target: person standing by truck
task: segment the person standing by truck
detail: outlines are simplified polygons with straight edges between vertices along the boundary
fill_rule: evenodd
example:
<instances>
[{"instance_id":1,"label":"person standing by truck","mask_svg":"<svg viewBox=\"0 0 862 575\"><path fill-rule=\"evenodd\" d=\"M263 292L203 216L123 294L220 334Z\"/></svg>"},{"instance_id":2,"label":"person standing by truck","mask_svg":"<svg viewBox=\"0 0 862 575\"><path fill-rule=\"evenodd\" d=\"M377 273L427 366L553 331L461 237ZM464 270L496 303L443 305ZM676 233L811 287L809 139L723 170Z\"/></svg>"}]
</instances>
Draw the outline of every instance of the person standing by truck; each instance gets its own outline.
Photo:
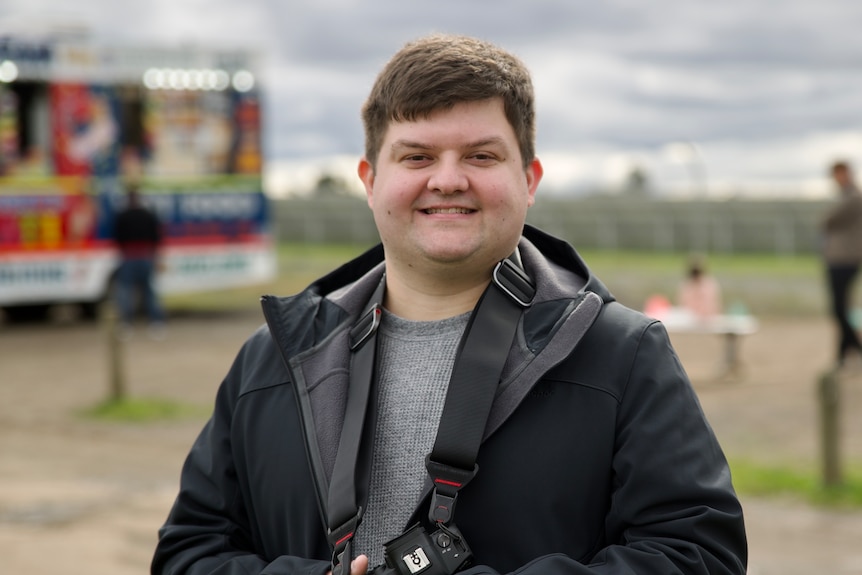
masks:
<instances>
[{"instance_id":1,"label":"person standing by truck","mask_svg":"<svg viewBox=\"0 0 862 575\"><path fill-rule=\"evenodd\" d=\"M153 337L159 338L163 337L165 315L154 285L154 281L158 266L158 254L162 239L161 224L156 214L142 203L137 184L131 183L127 189L127 205L116 216L114 227L114 239L120 251L121 263L117 274L116 293L116 301L122 328L121 334L128 335L133 322L138 300L144 306L150 323L150 332Z\"/></svg>"}]
</instances>

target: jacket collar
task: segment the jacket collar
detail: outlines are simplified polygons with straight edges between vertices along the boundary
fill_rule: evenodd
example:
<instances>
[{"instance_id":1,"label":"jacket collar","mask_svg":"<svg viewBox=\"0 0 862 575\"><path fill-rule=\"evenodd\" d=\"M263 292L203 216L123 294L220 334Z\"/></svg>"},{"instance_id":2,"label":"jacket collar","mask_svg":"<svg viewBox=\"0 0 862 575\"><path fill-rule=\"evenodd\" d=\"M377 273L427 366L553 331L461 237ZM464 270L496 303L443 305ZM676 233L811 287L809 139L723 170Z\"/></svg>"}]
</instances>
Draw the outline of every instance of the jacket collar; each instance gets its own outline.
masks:
<instances>
[{"instance_id":1,"label":"jacket collar","mask_svg":"<svg viewBox=\"0 0 862 575\"><path fill-rule=\"evenodd\" d=\"M297 295L286 298L264 296L263 303L267 321L285 351L291 355L318 344L343 322L349 319L356 320L381 279L384 269L384 255L382 245L378 244L357 257L317 280ZM592 292L606 303L615 299L599 279L593 276L585 262L571 245L532 226L526 224L519 247L525 269L537 286L536 303L573 297L579 293ZM279 336L288 331L289 337Z\"/></svg>"}]
</instances>

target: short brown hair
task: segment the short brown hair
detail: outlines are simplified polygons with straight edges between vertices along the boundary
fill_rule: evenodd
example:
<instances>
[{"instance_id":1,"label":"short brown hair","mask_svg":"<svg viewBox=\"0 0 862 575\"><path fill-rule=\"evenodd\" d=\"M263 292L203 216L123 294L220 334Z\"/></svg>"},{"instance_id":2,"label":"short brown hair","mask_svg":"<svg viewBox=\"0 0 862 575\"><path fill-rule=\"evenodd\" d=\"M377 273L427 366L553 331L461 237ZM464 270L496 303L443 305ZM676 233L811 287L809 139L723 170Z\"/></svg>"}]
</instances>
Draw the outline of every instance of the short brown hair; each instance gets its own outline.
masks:
<instances>
[{"instance_id":1,"label":"short brown hair","mask_svg":"<svg viewBox=\"0 0 862 575\"><path fill-rule=\"evenodd\" d=\"M372 166L376 164L387 128L392 121L414 121L420 118L426 118L435 111L450 109L457 103L479 101L499 97L503 100L505 116L515 132L525 168L535 157L535 122L534 93L530 75L525 65L514 55L488 42L471 37L436 34L408 43L387 63L378 76L362 109L362 116L365 132L365 156Z\"/></svg>"}]
</instances>

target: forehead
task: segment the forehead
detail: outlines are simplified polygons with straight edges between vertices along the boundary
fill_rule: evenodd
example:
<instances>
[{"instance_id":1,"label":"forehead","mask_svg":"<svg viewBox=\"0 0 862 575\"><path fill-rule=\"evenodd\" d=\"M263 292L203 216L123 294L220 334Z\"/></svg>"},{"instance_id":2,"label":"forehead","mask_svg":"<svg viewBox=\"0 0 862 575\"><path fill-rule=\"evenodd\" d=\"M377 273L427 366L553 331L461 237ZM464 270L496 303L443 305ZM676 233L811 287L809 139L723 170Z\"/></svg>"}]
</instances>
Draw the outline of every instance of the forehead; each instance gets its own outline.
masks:
<instances>
[{"instance_id":1,"label":"forehead","mask_svg":"<svg viewBox=\"0 0 862 575\"><path fill-rule=\"evenodd\" d=\"M516 139L514 130L506 117L502 100L498 98L471 102L460 102L449 108L437 110L429 114L410 121L390 121L384 139L384 148L413 137L417 143L432 143L432 141L456 141L467 142L476 140L493 139L514 143Z\"/></svg>"}]
</instances>

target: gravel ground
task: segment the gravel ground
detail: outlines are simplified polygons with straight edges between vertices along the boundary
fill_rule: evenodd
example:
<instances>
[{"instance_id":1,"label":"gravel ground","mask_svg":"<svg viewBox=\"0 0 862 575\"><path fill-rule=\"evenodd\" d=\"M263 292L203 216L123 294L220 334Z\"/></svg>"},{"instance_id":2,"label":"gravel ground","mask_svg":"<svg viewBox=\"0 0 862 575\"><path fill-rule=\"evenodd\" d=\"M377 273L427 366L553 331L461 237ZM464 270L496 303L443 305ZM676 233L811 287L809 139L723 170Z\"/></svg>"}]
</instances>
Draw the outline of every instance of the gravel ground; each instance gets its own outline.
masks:
<instances>
[{"instance_id":1,"label":"gravel ground","mask_svg":"<svg viewBox=\"0 0 862 575\"><path fill-rule=\"evenodd\" d=\"M49 325L0 325L0 573L39 575L138 575L147 572L158 529L174 498L181 462L204 420L140 424L93 422L76 414L106 398L110 387L106 339L102 326L59 321ZM714 335L678 335L672 338L722 444L730 456L780 462L818 461L819 439L815 381L830 357L832 330L826 320L763 319L759 332L742 340L743 371L736 379L716 378L723 342ZM220 381L243 340L262 321L257 313L187 314L172 316L166 340L152 341L140 329L125 346L127 388L132 396L166 398L210 406ZM862 574L862 513L819 509L792 500L744 497L750 544L750 575ZM862 462L862 375L842 380L843 455Z\"/></svg>"}]
</instances>

